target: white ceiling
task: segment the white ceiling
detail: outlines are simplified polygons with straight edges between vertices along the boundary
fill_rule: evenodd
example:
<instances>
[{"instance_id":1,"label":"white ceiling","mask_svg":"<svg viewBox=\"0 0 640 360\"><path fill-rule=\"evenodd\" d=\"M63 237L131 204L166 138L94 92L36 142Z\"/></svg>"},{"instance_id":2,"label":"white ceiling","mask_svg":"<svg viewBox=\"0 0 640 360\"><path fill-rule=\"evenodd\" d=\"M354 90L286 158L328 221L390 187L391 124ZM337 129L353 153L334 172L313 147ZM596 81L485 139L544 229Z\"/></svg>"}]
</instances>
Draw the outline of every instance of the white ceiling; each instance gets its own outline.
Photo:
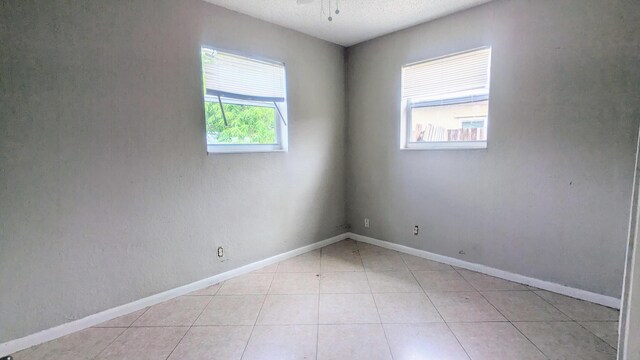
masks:
<instances>
[{"instance_id":1,"label":"white ceiling","mask_svg":"<svg viewBox=\"0 0 640 360\"><path fill-rule=\"evenodd\" d=\"M314 0L308 4L297 4L295 0L207 0L207 1L238 12L311 35L344 46L348 46L459 11L491 1L492 0L339 0L340 14L334 15L336 0ZM331 2L332 22L327 21L329 1ZM324 2L325 16L321 12L321 2Z\"/></svg>"}]
</instances>

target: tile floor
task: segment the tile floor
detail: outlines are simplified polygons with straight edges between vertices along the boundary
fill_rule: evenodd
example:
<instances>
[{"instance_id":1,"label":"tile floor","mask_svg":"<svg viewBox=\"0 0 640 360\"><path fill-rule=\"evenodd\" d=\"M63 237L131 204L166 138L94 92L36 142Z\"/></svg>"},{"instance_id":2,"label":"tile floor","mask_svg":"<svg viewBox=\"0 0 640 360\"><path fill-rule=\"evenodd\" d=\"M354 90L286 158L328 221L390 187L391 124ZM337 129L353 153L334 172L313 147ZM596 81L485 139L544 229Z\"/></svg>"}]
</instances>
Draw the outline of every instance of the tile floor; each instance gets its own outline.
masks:
<instances>
[{"instance_id":1,"label":"tile floor","mask_svg":"<svg viewBox=\"0 0 640 360\"><path fill-rule=\"evenodd\" d=\"M167 302L107 322L15 354L15 359L196 359L437 359L509 359L614 359L616 352L618 311L553 293L351 240L345 240Z\"/></svg>"}]
</instances>

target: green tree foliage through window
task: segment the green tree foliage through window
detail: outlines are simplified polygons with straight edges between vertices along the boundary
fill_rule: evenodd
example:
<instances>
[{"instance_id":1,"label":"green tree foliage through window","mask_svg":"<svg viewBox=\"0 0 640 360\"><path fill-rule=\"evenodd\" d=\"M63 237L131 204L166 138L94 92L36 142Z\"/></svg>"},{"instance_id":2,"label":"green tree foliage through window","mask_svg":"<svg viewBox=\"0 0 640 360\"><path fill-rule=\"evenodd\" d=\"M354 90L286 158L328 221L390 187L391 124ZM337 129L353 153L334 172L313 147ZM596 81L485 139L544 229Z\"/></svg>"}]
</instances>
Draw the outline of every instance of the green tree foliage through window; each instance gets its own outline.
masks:
<instances>
[{"instance_id":1,"label":"green tree foliage through window","mask_svg":"<svg viewBox=\"0 0 640 360\"><path fill-rule=\"evenodd\" d=\"M207 143L214 144L276 144L276 110L271 104L263 106L225 103L223 98L223 103L227 124L225 123L219 103L216 97L215 101L205 101L205 117L207 137ZM211 52L202 51L202 65L216 61ZM203 89L206 96L206 84L203 70Z\"/></svg>"},{"instance_id":2,"label":"green tree foliage through window","mask_svg":"<svg viewBox=\"0 0 640 360\"><path fill-rule=\"evenodd\" d=\"M217 144L276 144L276 111L274 107L243 105L224 103L223 104L228 125L225 125L223 116L218 102L213 102L207 101L205 104L206 127L208 143Z\"/></svg>"}]
</instances>

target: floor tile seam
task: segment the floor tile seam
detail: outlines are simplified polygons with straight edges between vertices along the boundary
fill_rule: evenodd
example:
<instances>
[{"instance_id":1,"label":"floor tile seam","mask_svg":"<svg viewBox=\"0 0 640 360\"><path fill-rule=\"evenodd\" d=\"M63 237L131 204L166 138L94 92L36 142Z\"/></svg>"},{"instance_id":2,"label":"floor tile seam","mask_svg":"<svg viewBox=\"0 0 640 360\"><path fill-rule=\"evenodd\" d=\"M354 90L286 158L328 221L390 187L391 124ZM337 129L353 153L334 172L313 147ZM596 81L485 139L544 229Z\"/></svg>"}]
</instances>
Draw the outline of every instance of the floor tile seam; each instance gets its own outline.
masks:
<instances>
[{"instance_id":1,"label":"floor tile seam","mask_svg":"<svg viewBox=\"0 0 640 360\"><path fill-rule=\"evenodd\" d=\"M169 357L170 357L181 342L186 336L189 331L190 331L191 327L191 325L185 332L180 339L166 357L165 360L169 359Z\"/></svg>"},{"instance_id":2,"label":"floor tile seam","mask_svg":"<svg viewBox=\"0 0 640 360\"><path fill-rule=\"evenodd\" d=\"M195 319L190 326L191 327L192 327L196 324L198 320L206 310L209 305L211 304L215 297L215 296L216 295L212 296L211 297L207 303L203 308Z\"/></svg>"},{"instance_id":3,"label":"floor tile seam","mask_svg":"<svg viewBox=\"0 0 640 360\"><path fill-rule=\"evenodd\" d=\"M388 337L385 330L383 325L382 324L382 318L375 297L372 291L371 296L372 300L373 298L374 305L376 309L376 313L377 313L380 326L382 328L388 350L392 360L393 360L394 356L389 342ZM369 278L365 268L365 276L370 289L371 289L371 286Z\"/></svg>"},{"instance_id":4,"label":"floor tile seam","mask_svg":"<svg viewBox=\"0 0 640 360\"><path fill-rule=\"evenodd\" d=\"M267 297L272 285L275 278L275 274L271 278L268 289L266 294L261 294L259 295L264 295L264 297L261 305L250 332L249 337L248 337L241 355L240 359L243 359L247 348L252 336L255 329L255 327L266 302ZM276 268L279 268L279 264L278 262L278 267Z\"/></svg>"},{"instance_id":5,"label":"floor tile seam","mask_svg":"<svg viewBox=\"0 0 640 360\"><path fill-rule=\"evenodd\" d=\"M135 318L121 333L117 336L105 347L94 357L94 359L98 359L101 354L119 338L129 329L133 327L133 324L148 311L151 307L151 306L144 308L140 315Z\"/></svg>"},{"instance_id":6,"label":"floor tile seam","mask_svg":"<svg viewBox=\"0 0 640 360\"><path fill-rule=\"evenodd\" d=\"M212 295L206 305L204 306L198 315L194 320L187 330L176 344L171 351L167 356L165 360L170 358L171 356L175 351L181 342L187 335L191 330L193 326L202 315L206 309L213 300L215 296L216 295Z\"/></svg>"},{"instance_id":7,"label":"floor tile seam","mask_svg":"<svg viewBox=\"0 0 640 360\"><path fill-rule=\"evenodd\" d=\"M590 320L577 320L570 316L552 303L543 297L538 294L534 291L535 295L541 298L546 302L559 311L568 318L572 320L566 322L572 322L576 324L591 334L592 334L597 338L599 339L609 347L617 352L618 350L592 331L580 323L580 321L581 321L585 322ZM615 321L610 321L613 322Z\"/></svg>"},{"instance_id":8,"label":"floor tile seam","mask_svg":"<svg viewBox=\"0 0 640 360\"><path fill-rule=\"evenodd\" d=\"M490 300L485 297L483 293L472 284L468 281L472 287L476 288L481 297L488 303L502 316L506 319L513 328L519 333L532 345L546 358L549 360L551 358L547 354L540 349L537 344L536 344L523 333L518 327L513 324L511 320L496 307ZM464 276L458 270L454 268L454 269L460 276L464 278Z\"/></svg>"},{"instance_id":9,"label":"floor tile seam","mask_svg":"<svg viewBox=\"0 0 640 360\"><path fill-rule=\"evenodd\" d=\"M568 318L572 320L573 322L586 321L597 321L595 320L584 320L576 319L555 305L555 304L536 293L536 290L532 292L538 297L542 299L542 300L550 305ZM583 300L575 299L578 301L584 301L588 303L593 304L593 303ZM619 319L617 320L608 320L611 321L619 321Z\"/></svg>"},{"instance_id":10,"label":"floor tile seam","mask_svg":"<svg viewBox=\"0 0 640 360\"><path fill-rule=\"evenodd\" d=\"M593 331L581 324L581 322L589 322L594 323L592 322L601 323L613 323L618 322L619 325L619 320L615 321L610 320L606 321L581 320L579 321L575 321L577 324L584 328L595 336L602 340L603 341L616 350L617 353L618 349L610 344L602 337L598 335ZM618 340L619 338L619 333L618 335Z\"/></svg>"},{"instance_id":11,"label":"floor tile seam","mask_svg":"<svg viewBox=\"0 0 640 360\"><path fill-rule=\"evenodd\" d=\"M103 352L110 346L114 343L115 343L117 339L121 337L130 327L131 326L123 328L124 330L110 342L94 356L93 355L92 359L98 359Z\"/></svg>"},{"instance_id":12,"label":"floor tile seam","mask_svg":"<svg viewBox=\"0 0 640 360\"><path fill-rule=\"evenodd\" d=\"M443 321L446 327L456 340L456 341L467 357L468 359L472 359L468 352L467 350L462 344L460 340L456 334L453 331L440 311L431 299L425 290L422 285L417 279L413 271L410 271L414 279L418 284L422 290L422 291L434 308ZM404 260L406 265L406 262L403 257L403 259Z\"/></svg>"},{"instance_id":13,"label":"floor tile seam","mask_svg":"<svg viewBox=\"0 0 640 360\"><path fill-rule=\"evenodd\" d=\"M321 296L320 290L317 295L318 295L317 302L317 314L316 335L316 349L315 356L316 360L318 359L319 346L319 342L320 322L320 294ZM320 282L321 280L321 275L319 281ZM322 252L321 255L322 257Z\"/></svg>"}]
</instances>

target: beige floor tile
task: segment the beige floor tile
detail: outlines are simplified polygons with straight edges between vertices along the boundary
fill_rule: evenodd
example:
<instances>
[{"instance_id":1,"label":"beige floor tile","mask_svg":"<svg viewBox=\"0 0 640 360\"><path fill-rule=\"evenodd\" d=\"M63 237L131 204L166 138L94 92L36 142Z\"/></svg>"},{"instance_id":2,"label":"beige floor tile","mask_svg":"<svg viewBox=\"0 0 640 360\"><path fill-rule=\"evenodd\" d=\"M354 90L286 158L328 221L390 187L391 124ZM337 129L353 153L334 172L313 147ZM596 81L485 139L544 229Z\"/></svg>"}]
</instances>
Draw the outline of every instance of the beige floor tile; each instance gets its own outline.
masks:
<instances>
[{"instance_id":1,"label":"beige floor tile","mask_svg":"<svg viewBox=\"0 0 640 360\"><path fill-rule=\"evenodd\" d=\"M266 326L255 326L242 360L275 359L315 359L316 355L317 341L317 325L268 325Z\"/></svg>"},{"instance_id":2,"label":"beige floor tile","mask_svg":"<svg viewBox=\"0 0 640 360\"><path fill-rule=\"evenodd\" d=\"M446 322L476 322L499 321L507 321L480 293L474 291L472 292L443 292L429 293L428 296L440 314Z\"/></svg>"},{"instance_id":3,"label":"beige floor tile","mask_svg":"<svg viewBox=\"0 0 640 360\"><path fill-rule=\"evenodd\" d=\"M581 321L615 321L619 319L619 311L614 309L585 301L576 299L552 292L542 290L540 291L535 291L535 293L550 303L574 320Z\"/></svg>"},{"instance_id":4,"label":"beige floor tile","mask_svg":"<svg viewBox=\"0 0 640 360\"><path fill-rule=\"evenodd\" d=\"M188 295L193 296L211 296L216 295L222 284L223 283L218 283L220 284L215 284L211 286L202 289L188 294Z\"/></svg>"},{"instance_id":5,"label":"beige floor tile","mask_svg":"<svg viewBox=\"0 0 640 360\"><path fill-rule=\"evenodd\" d=\"M505 317L511 321L563 321L570 320L565 315L531 291L490 291L482 293L488 301L498 309Z\"/></svg>"},{"instance_id":6,"label":"beige floor tile","mask_svg":"<svg viewBox=\"0 0 640 360\"><path fill-rule=\"evenodd\" d=\"M310 324L318 324L318 295L268 295L265 300L263 307L258 317L257 324L264 325L287 325Z\"/></svg>"},{"instance_id":7,"label":"beige floor tile","mask_svg":"<svg viewBox=\"0 0 640 360\"><path fill-rule=\"evenodd\" d=\"M597 321L599 322L579 322L581 325L611 346L617 349L618 345L618 339L619 321L611 321L603 322Z\"/></svg>"},{"instance_id":8,"label":"beige floor tile","mask_svg":"<svg viewBox=\"0 0 640 360\"><path fill-rule=\"evenodd\" d=\"M391 355L382 326L379 324L351 324L347 325L320 325L318 336L318 349L317 360L335 360L356 359L379 360L391 360Z\"/></svg>"},{"instance_id":9,"label":"beige floor tile","mask_svg":"<svg viewBox=\"0 0 640 360\"><path fill-rule=\"evenodd\" d=\"M417 323L442 322L443 320L431 302L424 293L386 293L382 294L373 294L382 323Z\"/></svg>"},{"instance_id":10,"label":"beige floor tile","mask_svg":"<svg viewBox=\"0 0 640 360\"><path fill-rule=\"evenodd\" d=\"M192 327L187 333L172 353L168 360L226 360L241 359L242 355L250 336L252 330L252 326L208 326L206 327Z\"/></svg>"},{"instance_id":11,"label":"beige floor tile","mask_svg":"<svg viewBox=\"0 0 640 360\"><path fill-rule=\"evenodd\" d=\"M141 328L129 328L99 355L97 359L106 360L149 360L166 359L185 334L189 328L187 327L145 327Z\"/></svg>"},{"instance_id":12,"label":"beige floor tile","mask_svg":"<svg viewBox=\"0 0 640 360\"><path fill-rule=\"evenodd\" d=\"M95 327L16 353L14 359L137 359L239 359L244 353L244 359L285 359L310 358L325 359L390 359L392 354L395 359L492 359L615 359L619 311L576 299L368 244L346 240L163 303L109 321ZM505 317L514 322L515 329Z\"/></svg>"},{"instance_id":13,"label":"beige floor tile","mask_svg":"<svg viewBox=\"0 0 640 360\"><path fill-rule=\"evenodd\" d=\"M319 322L322 324L335 324L358 323L381 323L372 294L321 294L319 308Z\"/></svg>"},{"instance_id":14,"label":"beige floor tile","mask_svg":"<svg viewBox=\"0 0 640 360\"><path fill-rule=\"evenodd\" d=\"M398 257L401 253L397 251L389 249L379 247L375 246L370 246L372 247L366 247L362 249L359 249L358 252L361 256L370 256L374 255L387 256L394 256L398 255Z\"/></svg>"},{"instance_id":15,"label":"beige floor tile","mask_svg":"<svg viewBox=\"0 0 640 360\"><path fill-rule=\"evenodd\" d=\"M194 325L254 325L264 301L266 295L235 295L231 296L218 296L214 297L196 321Z\"/></svg>"},{"instance_id":16,"label":"beige floor tile","mask_svg":"<svg viewBox=\"0 0 640 360\"><path fill-rule=\"evenodd\" d=\"M615 349L585 329L575 322L517 322L513 324L548 357L553 360L560 359L598 360L615 359L616 355Z\"/></svg>"},{"instance_id":17,"label":"beige floor tile","mask_svg":"<svg viewBox=\"0 0 640 360\"><path fill-rule=\"evenodd\" d=\"M30 348L19 352L13 355L14 360L34 360L57 359L72 359L77 360L92 359L104 349L126 330L125 328L89 328Z\"/></svg>"},{"instance_id":18,"label":"beige floor tile","mask_svg":"<svg viewBox=\"0 0 640 360\"><path fill-rule=\"evenodd\" d=\"M147 311L134 322L132 326L191 326L213 297L207 296L184 296L150 307Z\"/></svg>"},{"instance_id":19,"label":"beige floor tile","mask_svg":"<svg viewBox=\"0 0 640 360\"><path fill-rule=\"evenodd\" d=\"M411 255L401 253L400 255L405 262L409 269L413 271L437 271L454 270L451 266L446 264L434 261Z\"/></svg>"},{"instance_id":20,"label":"beige floor tile","mask_svg":"<svg viewBox=\"0 0 640 360\"><path fill-rule=\"evenodd\" d=\"M320 263L321 251L322 250L318 249L292 258L284 261L280 262L277 270L278 273L287 272L299 273L303 272L307 272L320 273Z\"/></svg>"},{"instance_id":21,"label":"beige floor tile","mask_svg":"<svg viewBox=\"0 0 640 360\"><path fill-rule=\"evenodd\" d=\"M475 290L457 271L453 270L451 271L414 271L415 278L416 278L426 293L432 292L455 291L473 291Z\"/></svg>"},{"instance_id":22,"label":"beige floor tile","mask_svg":"<svg viewBox=\"0 0 640 360\"><path fill-rule=\"evenodd\" d=\"M148 310L148 307L143 309L139 310L113 319L100 324L94 327L128 327L132 325L142 314Z\"/></svg>"},{"instance_id":23,"label":"beige floor tile","mask_svg":"<svg viewBox=\"0 0 640 360\"><path fill-rule=\"evenodd\" d=\"M277 263L275 264L269 265L259 269L253 272L254 273L273 273L277 272L277 269L279 264Z\"/></svg>"},{"instance_id":24,"label":"beige floor tile","mask_svg":"<svg viewBox=\"0 0 640 360\"><path fill-rule=\"evenodd\" d=\"M510 323L504 322L489 322L487 323L453 323L449 324L451 329L469 355L474 360L545 360L546 358L539 350Z\"/></svg>"},{"instance_id":25,"label":"beige floor tile","mask_svg":"<svg viewBox=\"0 0 640 360\"><path fill-rule=\"evenodd\" d=\"M356 243L354 240L347 239L327 246L322 248L321 252L323 256L328 255L342 255L357 254L358 250Z\"/></svg>"},{"instance_id":26,"label":"beige floor tile","mask_svg":"<svg viewBox=\"0 0 640 360\"><path fill-rule=\"evenodd\" d=\"M377 246L362 242L356 242L356 245L358 249L361 254L366 253L384 253L388 254L393 253L397 253L396 251Z\"/></svg>"},{"instance_id":27,"label":"beige floor tile","mask_svg":"<svg viewBox=\"0 0 640 360\"><path fill-rule=\"evenodd\" d=\"M419 359L448 360L467 360L469 359L464 350L449 329L445 323L431 323L429 324L385 324L384 328L391 350L394 360L415 360Z\"/></svg>"},{"instance_id":28,"label":"beige floor tile","mask_svg":"<svg viewBox=\"0 0 640 360\"><path fill-rule=\"evenodd\" d=\"M501 290L528 290L528 288L524 285L502 279L472 271L466 270L458 270L458 271L466 281L470 283L475 289L480 291Z\"/></svg>"},{"instance_id":29,"label":"beige floor tile","mask_svg":"<svg viewBox=\"0 0 640 360\"><path fill-rule=\"evenodd\" d=\"M390 253L379 253L360 253L365 270L370 271L389 271L408 270L408 268L404 262L399 254L394 252Z\"/></svg>"},{"instance_id":30,"label":"beige floor tile","mask_svg":"<svg viewBox=\"0 0 640 360\"><path fill-rule=\"evenodd\" d=\"M250 273L225 281L217 293L219 295L236 295L259 294L267 294L274 275L273 273Z\"/></svg>"},{"instance_id":31,"label":"beige floor tile","mask_svg":"<svg viewBox=\"0 0 640 360\"><path fill-rule=\"evenodd\" d=\"M371 292L368 281L367 276L364 272L328 272L322 274L320 278L320 293L333 293L337 294L342 293L369 293Z\"/></svg>"},{"instance_id":32,"label":"beige floor tile","mask_svg":"<svg viewBox=\"0 0 640 360\"><path fill-rule=\"evenodd\" d=\"M280 273L276 274L269 290L269 294L318 294L320 283L319 273Z\"/></svg>"},{"instance_id":33,"label":"beige floor tile","mask_svg":"<svg viewBox=\"0 0 640 360\"><path fill-rule=\"evenodd\" d=\"M386 293L409 292L422 292L422 289L410 271L384 271L378 272L368 271L366 274L370 285L371 291L375 293Z\"/></svg>"},{"instance_id":34,"label":"beige floor tile","mask_svg":"<svg viewBox=\"0 0 640 360\"><path fill-rule=\"evenodd\" d=\"M330 272L341 272L364 271L364 269L361 258L359 254L355 253L356 254L348 254L334 255L336 254L323 255L321 258L321 273Z\"/></svg>"}]
</instances>

